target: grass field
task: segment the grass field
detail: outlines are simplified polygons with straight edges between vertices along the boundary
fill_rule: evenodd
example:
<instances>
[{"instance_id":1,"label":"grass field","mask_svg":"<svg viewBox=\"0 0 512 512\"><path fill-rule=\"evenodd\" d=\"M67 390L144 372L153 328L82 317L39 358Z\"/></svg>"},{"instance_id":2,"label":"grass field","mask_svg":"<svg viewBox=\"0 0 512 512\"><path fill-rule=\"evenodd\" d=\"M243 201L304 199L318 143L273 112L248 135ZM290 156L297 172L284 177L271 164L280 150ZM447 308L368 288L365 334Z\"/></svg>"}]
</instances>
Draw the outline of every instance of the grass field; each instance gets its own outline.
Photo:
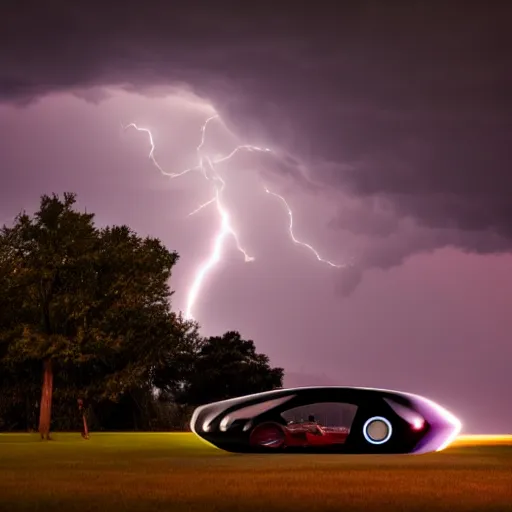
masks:
<instances>
[{"instance_id":1,"label":"grass field","mask_svg":"<svg viewBox=\"0 0 512 512\"><path fill-rule=\"evenodd\" d=\"M82 440L79 434L55 434L53 442L41 442L35 434L0 434L0 511L117 511L235 511L361 511L508 511L512 511L512 438L495 445L484 439L462 439L453 447L441 453L417 456L272 455L236 455L222 452L188 434L93 434L89 441Z\"/></svg>"}]
</instances>

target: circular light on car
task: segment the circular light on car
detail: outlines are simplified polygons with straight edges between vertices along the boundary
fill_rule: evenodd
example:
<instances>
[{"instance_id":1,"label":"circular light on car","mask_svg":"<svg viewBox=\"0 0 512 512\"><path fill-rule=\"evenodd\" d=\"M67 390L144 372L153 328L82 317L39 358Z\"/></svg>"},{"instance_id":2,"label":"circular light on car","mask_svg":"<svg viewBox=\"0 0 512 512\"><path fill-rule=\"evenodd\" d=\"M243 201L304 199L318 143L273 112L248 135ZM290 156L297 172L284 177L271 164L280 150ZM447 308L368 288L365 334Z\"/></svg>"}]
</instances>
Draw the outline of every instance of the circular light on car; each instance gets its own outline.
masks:
<instances>
[{"instance_id":1,"label":"circular light on car","mask_svg":"<svg viewBox=\"0 0 512 512\"><path fill-rule=\"evenodd\" d=\"M391 437L392 433L392 426L390 422L385 417L376 416L368 419L365 423L363 427L363 434L367 442L377 445L383 444L387 442Z\"/></svg>"}]
</instances>

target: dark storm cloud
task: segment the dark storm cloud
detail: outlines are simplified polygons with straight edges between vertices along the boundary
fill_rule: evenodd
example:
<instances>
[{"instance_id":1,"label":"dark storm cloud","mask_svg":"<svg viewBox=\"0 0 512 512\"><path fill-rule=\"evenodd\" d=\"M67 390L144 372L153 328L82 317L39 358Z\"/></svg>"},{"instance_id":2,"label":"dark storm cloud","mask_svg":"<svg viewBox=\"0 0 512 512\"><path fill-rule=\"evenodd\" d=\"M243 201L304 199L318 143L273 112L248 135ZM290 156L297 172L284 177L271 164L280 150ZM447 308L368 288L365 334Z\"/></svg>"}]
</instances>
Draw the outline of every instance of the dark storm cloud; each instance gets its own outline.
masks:
<instances>
[{"instance_id":1,"label":"dark storm cloud","mask_svg":"<svg viewBox=\"0 0 512 512\"><path fill-rule=\"evenodd\" d=\"M399 224L399 220L395 214L392 203L388 201L384 201L380 198L370 197L372 198L365 198L352 205L344 205L342 209L343 214L332 220L329 225L335 229L343 229L358 235L380 236L388 236L397 230Z\"/></svg>"},{"instance_id":2,"label":"dark storm cloud","mask_svg":"<svg viewBox=\"0 0 512 512\"><path fill-rule=\"evenodd\" d=\"M285 3L266 8L261 2L138 2L75 2L61 1L33 2L17 0L3 3L0 25L0 97L5 101L25 101L54 90L74 89L90 101L102 100L98 92L86 92L89 87L118 84L137 90L149 86L184 85L213 102L230 126L253 142L268 145L299 156L317 183L333 187L362 200L360 210L341 207L331 226L374 238L340 287L346 292L354 288L365 268L394 266L412 253L453 245L469 251L484 252L508 251L512 246L512 172L512 134L511 7L505 2L433 2L404 1ZM413 219L419 229L402 231L402 219ZM288 173L292 157L279 164Z\"/></svg>"}]
</instances>

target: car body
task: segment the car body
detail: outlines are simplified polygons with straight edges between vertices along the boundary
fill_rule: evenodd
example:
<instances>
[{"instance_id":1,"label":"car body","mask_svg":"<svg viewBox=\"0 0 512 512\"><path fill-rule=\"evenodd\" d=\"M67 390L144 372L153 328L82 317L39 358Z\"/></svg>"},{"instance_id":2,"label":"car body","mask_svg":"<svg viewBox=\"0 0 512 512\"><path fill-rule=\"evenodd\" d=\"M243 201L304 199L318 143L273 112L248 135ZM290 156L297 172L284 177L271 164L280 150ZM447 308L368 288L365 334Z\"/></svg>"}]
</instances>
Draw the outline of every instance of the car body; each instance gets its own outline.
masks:
<instances>
[{"instance_id":1,"label":"car body","mask_svg":"<svg viewBox=\"0 0 512 512\"><path fill-rule=\"evenodd\" d=\"M461 430L461 423L455 416L436 403L424 397L408 393L380 389L349 387L307 387L301 388L281 389L245 396L204 405L195 410L191 420L191 429L196 435L222 449L234 452L247 452L274 453L278 452L329 453L423 453L442 450L452 442Z\"/></svg>"}]
</instances>

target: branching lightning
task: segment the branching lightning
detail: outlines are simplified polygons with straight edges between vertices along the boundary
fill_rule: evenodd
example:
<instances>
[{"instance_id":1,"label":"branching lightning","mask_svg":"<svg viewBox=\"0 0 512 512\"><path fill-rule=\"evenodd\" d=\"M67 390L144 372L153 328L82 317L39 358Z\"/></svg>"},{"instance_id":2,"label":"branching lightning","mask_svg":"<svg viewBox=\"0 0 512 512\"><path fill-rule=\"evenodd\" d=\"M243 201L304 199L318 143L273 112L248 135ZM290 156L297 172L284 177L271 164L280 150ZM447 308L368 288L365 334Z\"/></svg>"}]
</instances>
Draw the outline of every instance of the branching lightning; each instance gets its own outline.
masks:
<instances>
[{"instance_id":1,"label":"branching lightning","mask_svg":"<svg viewBox=\"0 0 512 512\"><path fill-rule=\"evenodd\" d=\"M189 217L194 215L210 205L215 204L220 220L220 226L215 236L212 248L208 257L197 270L187 293L185 316L188 320L194 318L192 312L197 301L206 277L221 260L226 240L230 235L233 239L237 248L244 256L245 262L255 261L253 257L242 246L238 235L232 225L230 215L222 200L222 196L226 183L217 171L216 165L229 160L241 151L270 152L270 149L246 144L237 146L227 155L214 159L210 158L204 151L207 125L213 120L217 119L219 115L213 115L204 122L201 128L201 140L196 149L198 160L198 165L176 173L167 172L159 164L154 155L156 149L152 133L149 129L140 127L134 123L127 124L123 129L133 128L138 131L146 133L150 143L150 151L148 156L154 165L162 174L171 178L180 177L192 171L200 171L206 179L212 183L214 190L214 196L189 213ZM320 262L336 268L342 268L346 265L337 264L321 257L318 251L311 245L296 238L293 229L293 213L285 198L265 187L266 193L274 196L282 202L287 210L289 218L289 234L293 242L310 250Z\"/></svg>"},{"instance_id":2,"label":"branching lightning","mask_svg":"<svg viewBox=\"0 0 512 512\"><path fill-rule=\"evenodd\" d=\"M214 197L213 198L200 205L200 206L188 214L188 216L191 216L199 212L208 206L216 201L217 199L218 198Z\"/></svg>"},{"instance_id":3,"label":"branching lightning","mask_svg":"<svg viewBox=\"0 0 512 512\"><path fill-rule=\"evenodd\" d=\"M286 207L289 218L289 233L292 240L295 244L305 247L311 251L315 256L317 260L328 265L332 267L339 268L345 267L345 265L336 264L329 260L322 258L318 252L314 247L309 244L299 240L295 237L293 229L293 213L289 205L283 196L271 191L265 186L265 191L269 194L274 196L281 200L285 207Z\"/></svg>"}]
</instances>

